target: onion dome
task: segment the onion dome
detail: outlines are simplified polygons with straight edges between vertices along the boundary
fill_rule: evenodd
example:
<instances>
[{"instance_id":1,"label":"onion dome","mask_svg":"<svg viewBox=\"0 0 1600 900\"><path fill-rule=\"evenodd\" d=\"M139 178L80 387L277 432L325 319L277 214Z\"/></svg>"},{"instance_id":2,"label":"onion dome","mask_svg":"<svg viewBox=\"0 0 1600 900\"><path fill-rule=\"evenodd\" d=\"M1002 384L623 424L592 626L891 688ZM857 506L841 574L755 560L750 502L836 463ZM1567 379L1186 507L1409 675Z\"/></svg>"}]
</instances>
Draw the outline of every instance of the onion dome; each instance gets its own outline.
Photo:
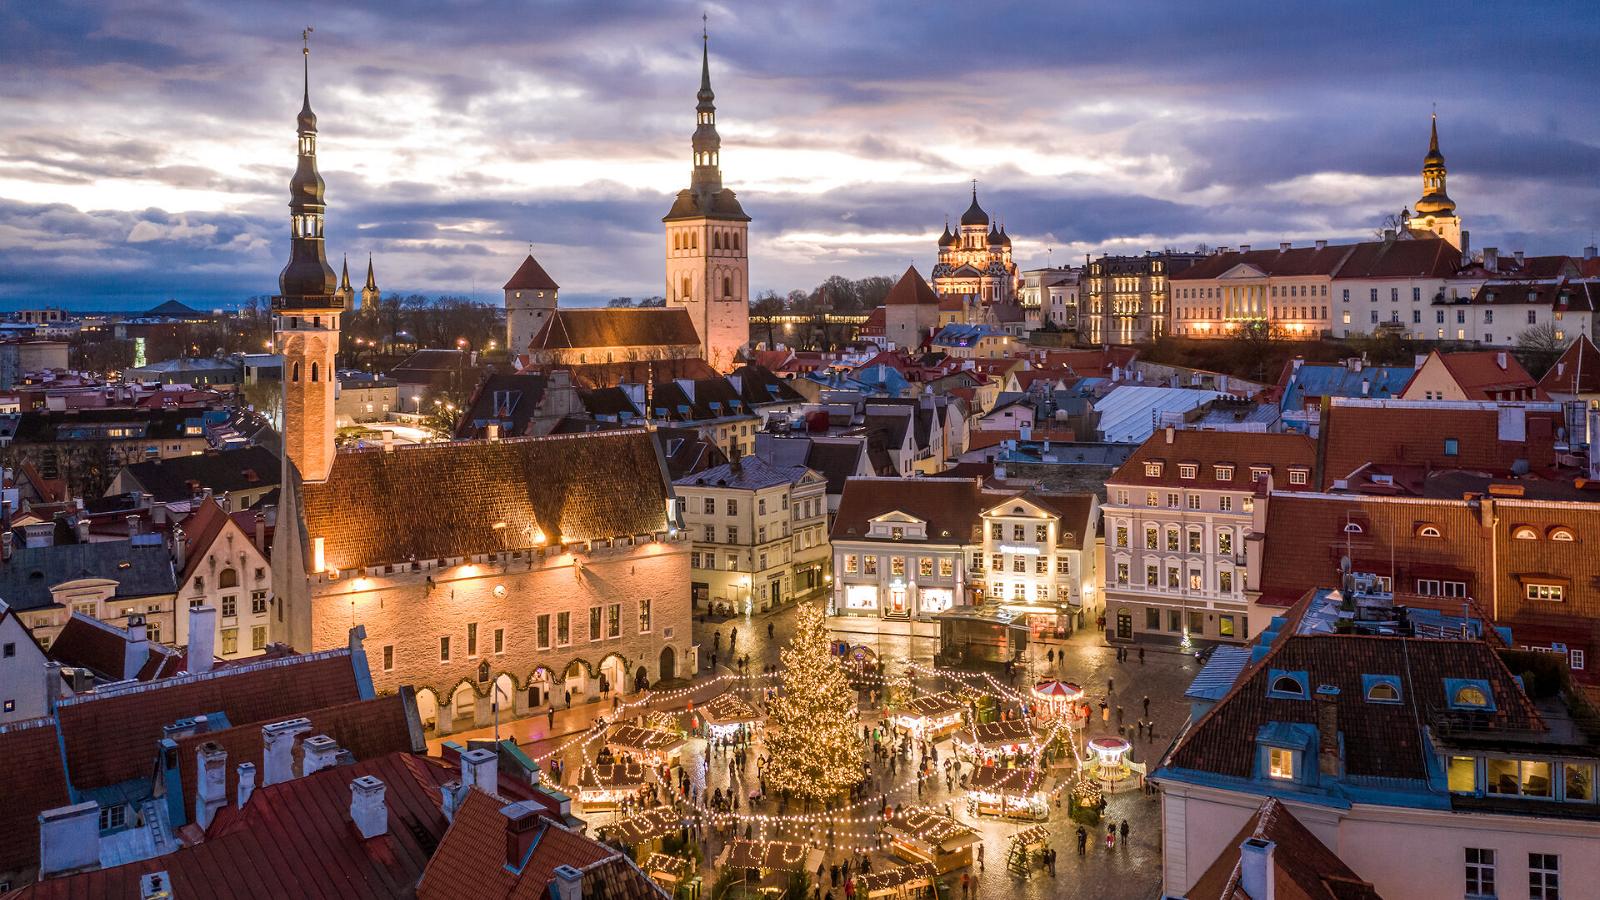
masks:
<instances>
[{"instance_id":1,"label":"onion dome","mask_svg":"<svg viewBox=\"0 0 1600 900\"><path fill-rule=\"evenodd\" d=\"M987 226L991 223L988 214L980 207L976 198L976 189L975 184L972 190L972 201L967 211L962 216L959 223L963 226L973 226L980 225Z\"/></svg>"},{"instance_id":2,"label":"onion dome","mask_svg":"<svg viewBox=\"0 0 1600 900\"><path fill-rule=\"evenodd\" d=\"M946 219L943 232L937 244L942 248L951 246L955 244L957 240L956 236L949 230L948 223Z\"/></svg>"},{"instance_id":3,"label":"onion dome","mask_svg":"<svg viewBox=\"0 0 1600 900\"><path fill-rule=\"evenodd\" d=\"M1010 247L1012 242L1005 230L1003 224L1000 229L999 241L1000 245Z\"/></svg>"},{"instance_id":4,"label":"onion dome","mask_svg":"<svg viewBox=\"0 0 1600 900\"><path fill-rule=\"evenodd\" d=\"M1001 243L1001 236L998 225L992 225L988 234L987 241L990 246L999 246Z\"/></svg>"}]
</instances>

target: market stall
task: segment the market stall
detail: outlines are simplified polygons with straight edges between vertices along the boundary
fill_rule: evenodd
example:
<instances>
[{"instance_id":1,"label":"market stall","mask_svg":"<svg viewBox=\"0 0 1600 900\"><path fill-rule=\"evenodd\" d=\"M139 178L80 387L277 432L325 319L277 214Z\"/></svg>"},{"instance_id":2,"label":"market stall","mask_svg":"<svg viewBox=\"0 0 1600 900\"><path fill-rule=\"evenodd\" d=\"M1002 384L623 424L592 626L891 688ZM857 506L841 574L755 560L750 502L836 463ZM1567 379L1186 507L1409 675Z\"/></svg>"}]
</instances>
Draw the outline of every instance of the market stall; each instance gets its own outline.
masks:
<instances>
[{"instance_id":1,"label":"market stall","mask_svg":"<svg viewBox=\"0 0 1600 900\"><path fill-rule=\"evenodd\" d=\"M973 829L951 818L926 807L910 807L896 810L884 827L884 832L890 841L890 851L905 859L931 865L939 875L970 865L973 857L973 847L982 841Z\"/></svg>"},{"instance_id":2,"label":"market stall","mask_svg":"<svg viewBox=\"0 0 1600 900\"><path fill-rule=\"evenodd\" d=\"M669 895L675 895L679 886L694 877L693 864L687 859L658 852L649 855L639 868Z\"/></svg>"},{"instance_id":3,"label":"market stall","mask_svg":"<svg viewBox=\"0 0 1600 900\"><path fill-rule=\"evenodd\" d=\"M963 710L967 707L965 703L951 693L944 692L910 699L890 708L890 717L896 727L906 730L919 739L938 739L954 732L961 727Z\"/></svg>"},{"instance_id":4,"label":"market stall","mask_svg":"<svg viewBox=\"0 0 1600 900\"><path fill-rule=\"evenodd\" d=\"M1012 719L992 722L975 723L960 731L956 736L957 749L966 754L967 758L987 762L1015 756L1031 756L1046 738L1046 733L1037 732L1028 719Z\"/></svg>"},{"instance_id":5,"label":"market stall","mask_svg":"<svg viewBox=\"0 0 1600 900\"><path fill-rule=\"evenodd\" d=\"M1007 865L1012 874L1027 877L1042 858L1044 850L1048 847L1050 834L1044 825L1034 825L1014 835L1010 841L1007 853Z\"/></svg>"},{"instance_id":6,"label":"market stall","mask_svg":"<svg viewBox=\"0 0 1600 900\"><path fill-rule=\"evenodd\" d=\"M586 812L614 810L620 807L624 799L640 795L650 785L646 769L636 761L621 760L607 763L600 762L584 764L577 778L578 799Z\"/></svg>"},{"instance_id":7,"label":"market stall","mask_svg":"<svg viewBox=\"0 0 1600 900\"><path fill-rule=\"evenodd\" d=\"M655 807L629 816L601 828L598 833L601 840L619 847L632 848L634 859L641 859L661 850L662 838L679 831L682 826L682 819L667 807Z\"/></svg>"},{"instance_id":8,"label":"market stall","mask_svg":"<svg viewBox=\"0 0 1600 900\"><path fill-rule=\"evenodd\" d=\"M968 778L968 808L973 814L1038 821L1047 818L1049 810L1046 773L1034 767L1005 768L990 766L980 766Z\"/></svg>"},{"instance_id":9,"label":"market stall","mask_svg":"<svg viewBox=\"0 0 1600 900\"><path fill-rule=\"evenodd\" d=\"M798 873L814 873L823 860L823 851L798 843L778 841L735 840L726 845L716 862L718 872L730 868L744 870L747 875L745 883L748 889L780 894L788 888L790 877Z\"/></svg>"},{"instance_id":10,"label":"market stall","mask_svg":"<svg viewBox=\"0 0 1600 900\"><path fill-rule=\"evenodd\" d=\"M715 697L697 711L705 726L707 738L713 741L726 741L760 728L766 719L753 706L734 693L726 692Z\"/></svg>"},{"instance_id":11,"label":"market stall","mask_svg":"<svg viewBox=\"0 0 1600 900\"><path fill-rule=\"evenodd\" d=\"M933 897L938 873L932 864L925 862L917 862L881 871L876 871L858 876L855 887L855 897L871 900L918 900L918 898Z\"/></svg>"},{"instance_id":12,"label":"market stall","mask_svg":"<svg viewBox=\"0 0 1600 900\"><path fill-rule=\"evenodd\" d=\"M618 758L634 760L649 766L674 765L678 764L680 752L687 742L676 733L628 723L614 726L605 738L605 747Z\"/></svg>"}]
</instances>

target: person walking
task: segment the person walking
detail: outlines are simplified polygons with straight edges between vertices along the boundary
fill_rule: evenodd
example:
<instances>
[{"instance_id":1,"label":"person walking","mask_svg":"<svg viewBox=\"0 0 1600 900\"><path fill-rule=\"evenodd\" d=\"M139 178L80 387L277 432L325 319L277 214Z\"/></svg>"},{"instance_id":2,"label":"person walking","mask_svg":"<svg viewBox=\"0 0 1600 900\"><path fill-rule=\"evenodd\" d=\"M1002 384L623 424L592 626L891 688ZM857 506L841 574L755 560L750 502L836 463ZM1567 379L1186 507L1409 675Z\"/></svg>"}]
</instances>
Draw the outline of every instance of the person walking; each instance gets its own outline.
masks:
<instances>
[{"instance_id":1,"label":"person walking","mask_svg":"<svg viewBox=\"0 0 1600 900\"><path fill-rule=\"evenodd\" d=\"M1084 826L1080 824L1076 831L1077 848L1080 858L1086 854L1087 832Z\"/></svg>"},{"instance_id":2,"label":"person walking","mask_svg":"<svg viewBox=\"0 0 1600 900\"><path fill-rule=\"evenodd\" d=\"M769 621L767 625L767 631L769 639L772 639L774 635L774 624Z\"/></svg>"},{"instance_id":3,"label":"person walking","mask_svg":"<svg viewBox=\"0 0 1600 900\"><path fill-rule=\"evenodd\" d=\"M1150 699L1147 694L1142 698L1143 712L1145 717L1149 717L1150 705Z\"/></svg>"},{"instance_id":4,"label":"person walking","mask_svg":"<svg viewBox=\"0 0 1600 900\"><path fill-rule=\"evenodd\" d=\"M1129 832L1129 825L1127 820L1123 819L1120 824L1119 829L1121 839L1125 844L1127 840Z\"/></svg>"},{"instance_id":5,"label":"person walking","mask_svg":"<svg viewBox=\"0 0 1600 900\"><path fill-rule=\"evenodd\" d=\"M969 873L963 871L961 878L962 898L967 898L971 896L971 881Z\"/></svg>"},{"instance_id":6,"label":"person walking","mask_svg":"<svg viewBox=\"0 0 1600 900\"><path fill-rule=\"evenodd\" d=\"M1107 827L1108 829L1105 840L1106 851L1111 851L1115 849L1117 834L1116 826L1112 825Z\"/></svg>"},{"instance_id":7,"label":"person walking","mask_svg":"<svg viewBox=\"0 0 1600 900\"><path fill-rule=\"evenodd\" d=\"M554 728L554 712L553 703L551 703L547 710L547 737Z\"/></svg>"},{"instance_id":8,"label":"person walking","mask_svg":"<svg viewBox=\"0 0 1600 900\"><path fill-rule=\"evenodd\" d=\"M977 855L980 872L984 871L984 844L980 842L977 846Z\"/></svg>"},{"instance_id":9,"label":"person walking","mask_svg":"<svg viewBox=\"0 0 1600 900\"><path fill-rule=\"evenodd\" d=\"M1142 645L1139 649L1139 661L1142 665L1145 661L1145 649Z\"/></svg>"},{"instance_id":10,"label":"person walking","mask_svg":"<svg viewBox=\"0 0 1600 900\"><path fill-rule=\"evenodd\" d=\"M1109 723L1110 717L1110 707L1106 701L1100 701L1100 708L1103 723Z\"/></svg>"},{"instance_id":11,"label":"person walking","mask_svg":"<svg viewBox=\"0 0 1600 900\"><path fill-rule=\"evenodd\" d=\"M730 654L733 653L736 645L737 635L737 628L730 628L729 648Z\"/></svg>"},{"instance_id":12,"label":"person walking","mask_svg":"<svg viewBox=\"0 0 1600 900\"><path fill-rule=\"evenodd\" d=\"M1114 677L1108 677L1108 694L1115 694L1114 681Z\"/></svg>"}]
</instances>

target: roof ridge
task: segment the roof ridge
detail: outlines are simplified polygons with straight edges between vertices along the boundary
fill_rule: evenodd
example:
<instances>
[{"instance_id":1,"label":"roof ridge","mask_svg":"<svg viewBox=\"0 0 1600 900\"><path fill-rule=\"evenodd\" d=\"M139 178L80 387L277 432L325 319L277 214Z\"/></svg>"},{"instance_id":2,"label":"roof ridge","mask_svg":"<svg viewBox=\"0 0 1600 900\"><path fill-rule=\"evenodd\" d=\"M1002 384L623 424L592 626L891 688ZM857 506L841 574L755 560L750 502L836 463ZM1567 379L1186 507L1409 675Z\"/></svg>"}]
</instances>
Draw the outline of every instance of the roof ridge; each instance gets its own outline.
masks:
<instances>
[{"instance_id":1,"label":"roof ridge","mask_svg":"<svg viewBox=\"0 0 1600 900\"><path fill-rule=\"evenodd\" d=\"M98 700L117 698L224 677L251 673L276 668L352 655L349 647L339 647L314 652L215 669L201 673L188 672L165 679L133 685L106 692L91 692L57 700L57 708L80 705Z\"/></svg>"}]
</instances>

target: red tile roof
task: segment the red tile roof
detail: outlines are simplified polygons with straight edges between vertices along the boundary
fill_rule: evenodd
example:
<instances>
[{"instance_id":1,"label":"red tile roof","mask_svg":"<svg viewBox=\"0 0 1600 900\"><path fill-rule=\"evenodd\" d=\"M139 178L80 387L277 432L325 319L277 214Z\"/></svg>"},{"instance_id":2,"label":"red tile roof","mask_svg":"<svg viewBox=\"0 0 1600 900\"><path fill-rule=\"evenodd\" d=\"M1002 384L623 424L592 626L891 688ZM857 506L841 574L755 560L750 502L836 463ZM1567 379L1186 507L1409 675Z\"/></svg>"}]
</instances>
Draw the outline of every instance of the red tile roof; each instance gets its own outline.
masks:
<instances>
[{"instance_id":1,"label":"red tile roof","mask_svg":"<svg viewBox=\"0 0 1600 900\"><path fill-rule=\"evenodd\" d=\"M959 545L974 542L980 523L980 514L986 502L977 480L905 478L853 477L847 480L831 533L834 542L868 540L869 521L892 511L900 511L927 522L927 539L921 543Z\"/></svg>"},{"instance_id":2,"label":"red tile roof","mask_svg":"<svg viewBox=\"0 0 1600 900\"><path fill-rule=\"evenodd\" d=\"M1240 845L1251 837L1274 843L1273 863L1275 874L1274 896L1286 900L1382 900L1369 882L1364 881L1312 833L1277 798L1269 798L1224 848L1220 855L1184 895L1189 900L1252 900L1241 888Z\"/></svg>"},{"instance_id":3,"label":"red tile roof","mask_svg":"<svg viewBox=\"0 0 1600 900\"><path fill-rule=\"evenodd\" d=\"M504 286L503 290L558 290L558 286L534 258L530 253L511 278Z\"/></svg>"},{"instance_id":4,"label":"red tile roof","mask_svg":"<svg viewBox=\"0 0 1600 900\"><path fill-rule=\"evenodd\" d=\"M1268 468L1275 490L1310 490L1315 488L1311 475L1315 462L1315 443L1305 436L1291 433L1262 433L1179 429L1173 428L1171 444L1167 442L1167 430L1158 430L1127 458L1106 483L1131 487L1169 487L1212 490L1253 490L1252 468ZM1307 472L1306 485L1291 485L1288 472L1297 468ZM1217 465L1232 466L1232 479L1218 480ZM1181 478L1180 465L1196 465L1196 478ZM1160 465L1159 474L1147 474L1147 463Z\"/></svg>"},{"instance_id":5,"label":"red tile roof","mask_svg":"<svg viewBox=\"0 0 1600 900\"><path fill-rule=\"evenodd\" d=\"M24 871L38 866L40 849L38 816L40 812L72 803L56 729L51 718L38 718L0 725L0 759L9 775L4 779L4 802L0 804L0 874Z\"/></svg>"},{"instance_id":6,"label":"red tile roof","mask_svg":"<svg viewBox=\"0 0 1600 900\"><path fill-rule=\"evenodd\" d=\"M1587 394L1600 393L1600 351L1586 334L1580 334L1567 348L1558 360L1545 374L1539 383L1539 387L1545 394Z\"/></svg>"},{"instance_id":7,"label":"red tile roof","mask_svg":"<svg viewBox=\"0 0 1600 900\"><path fill-rule=\"evenodd\" d=\"M1547 399L1539 396L1537 383L1510 351L1461 351L1448 353L1432 350L1423 365L1418 367L1409 385L1400 393L1403 399L1425 399L1416 395L1412 388L1426 375L1441 366L1462 391L1467 399L1476 401Z\"/></svg>"},{"instance_id":8,"label":"red tile roof","mask_svg":"<svg viewBox=\"0 0 1600 900\"><path fill-rule=\"evenodd\" d=\"M1461 251L1447 241L1440 239L1420 239L1416 240L1376 241L1354 244L1351 252L1334 273L1333 278L1371 278L1394 277L1444 278L1452 276L1461 266Z\"/></svg>"},{"instance_id":9,"label":"red tile roof","mask_svg":"<svg viewBox=\"0 0 1600 900\"><path fill-rule=\"evenodd\" d=\"M73 785L80 790L111 785L152 774L158 743L165 727L183 718L223 712L230 722L266 722L294 717L309 709L318 709L360 698L349 649L339 649L161 680L134 688L68 698L58 703L57 716Z\"/></svg>"},{"instance_id":10,"label":"red tile roof","mask_svg":"<svg viewBox=\"0 0 1600 900\"><path fill-rule=\"evenodd\" d=\"M694 325L687 311L681 307L628 309L592 308L556 309L531 341L527 349L532 351L628 347L688 347L698 349L700 342Z\"/></svg>"},{"instance_id":11,"label":"red tile roof","mask_svg":"<svg viewBox=\"0 0 1600 900\"><path fill-rule=\"evenodd\" d=\"M939 298L914 266L910 266L888 293L884 301L884 305L939 305Z\"/></svg>"},{"instance_id":12,"label":"red tile roof","mask_svg":"<svg viewBox=\"0 0 1600 900\"><path fill-rule=\"evenodd\" d=\"M177 580L180 589L205 560L206 552L230 521L229 515L215 499L207 499L179 524L186 539L185 564Z\"/></svg>"},{"instance_id":13,"label":"red tile roof","mask_svg":"<svg viewBox=\"0 0 1600 900\"><path fill-rule=\"evenodd\" d=\"M1478 470L1496 474L1509 472L1516 460L1526 460L1535 472L1550 467L1555 461L1553 445L1555 431L1564 425L1559 409L1524 408L1525 440L1501 440L1501 408L1487 404L1334 398L1322 430L1323 484L1328 486L1370 462L1392 463ZM1453 440L1455 453L1447 455L1447 440Z\"/></svg>"},{"instance_id":14,"label":"red tile roof","mask_svg":"<svg viewBox=\"0 0 1600 900\"><path fill-rule=\"evenodd\" d=\"M1332 275L1351 253L1356 245L1336 245L1332 246L1292 248L1288 250L1272 249L1253 250L1246 253L1236 251L1213 254L1182 270L1171 274L1170 281L1210 280L1218 277L1239 265L1247 265L1269 276L1286 277Z\"/></svg>"},{"instance_id":15,"label":"red tile roof","mask_svg":"<svg viewBox=\"0 0 1600 900\"><path fill-rule=\"evenodd\" d=\"M968 451L979 450L998 445L1007 440L1021 440L1021 431L1016 429L975 429L970 432L967 447ZM1067 442L1076 440L1075 431L1070 428L1031 428L1029 440L1042 441L1046 440Z\"/></svg>"},{"instance_id":16,"label":"red tile roof","mask_svg":"<svg viewBox=\"0 0 1600 900\"><path fill-rule=\"evenodd\" d=\"M49 658L66 666L84 668L109 681L123 680L127 649L126 631L75 611L50 646L48 653ZM152 653L152 657L158 659L164 658L160 653Z\"/></svg>"}]
</instances>

